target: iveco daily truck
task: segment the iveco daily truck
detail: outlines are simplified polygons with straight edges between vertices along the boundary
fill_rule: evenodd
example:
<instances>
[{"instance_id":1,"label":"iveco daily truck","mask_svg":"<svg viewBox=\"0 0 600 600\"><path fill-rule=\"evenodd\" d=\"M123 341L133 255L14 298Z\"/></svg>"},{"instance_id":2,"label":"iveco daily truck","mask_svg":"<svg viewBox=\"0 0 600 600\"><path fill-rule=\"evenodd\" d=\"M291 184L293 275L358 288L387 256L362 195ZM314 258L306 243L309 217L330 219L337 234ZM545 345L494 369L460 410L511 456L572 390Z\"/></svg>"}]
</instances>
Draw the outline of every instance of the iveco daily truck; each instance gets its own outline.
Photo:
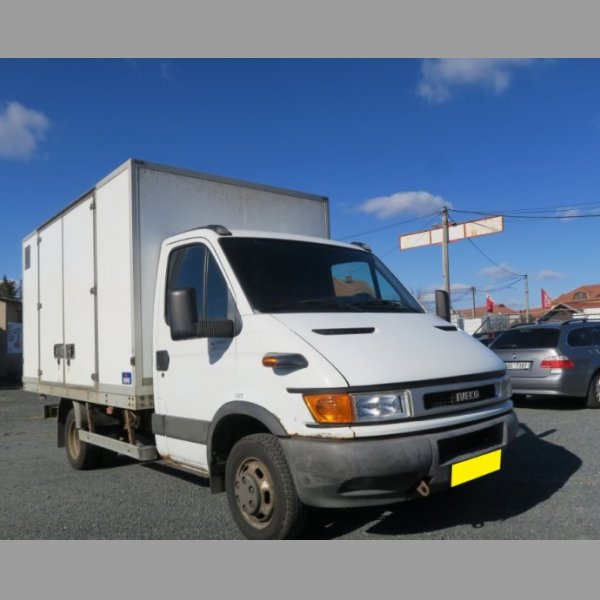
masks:
<instances>
[{"instance_id":1,"label":"iveco daily truck","mask_svg":"<svg viewBox=\"0 0 600 600\"><path fill-rule=\"evenodd\" d=\"M74 469L89 469L101 453L114 452L141 460L163 460L209 478L212 492L226 492L234 520L245 537L256 539L289 538L300 530L306 507L354 507L387 504L450 488L500 469L503 451L518 429L505 366L495 354L439 316L428 314L367 246L330 241L327 198L131 160L128 161L23 240L24 389L57 398L58 441Z\"/></svg>"}]
</instances>

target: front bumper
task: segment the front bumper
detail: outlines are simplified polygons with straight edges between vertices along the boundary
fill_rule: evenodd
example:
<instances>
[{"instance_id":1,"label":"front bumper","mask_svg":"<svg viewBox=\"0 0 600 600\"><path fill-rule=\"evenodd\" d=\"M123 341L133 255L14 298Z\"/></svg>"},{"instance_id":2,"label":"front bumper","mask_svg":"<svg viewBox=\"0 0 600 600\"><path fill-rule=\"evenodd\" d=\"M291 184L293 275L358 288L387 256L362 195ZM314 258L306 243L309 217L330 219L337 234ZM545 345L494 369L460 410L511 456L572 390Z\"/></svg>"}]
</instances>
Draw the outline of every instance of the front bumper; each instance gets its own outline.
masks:
<instances>
[{"instance_id":1,"label":"front bumper","mask_svg":"<svg viewBox=\"0 0 600 600\"><path fill-rule=\"evenodd\" d=\"M321 507L355 507L381 505L418 497L417 487L424 481L432 493L450 487L451 464L504 447L515 437L518 427L518 419L512 410L500 416L475 423L443 430L424 432L412 435L344 440L296 438L281 438L280 442L285 452L299 497L306 505Z\"/></svg>"}]
</instances>

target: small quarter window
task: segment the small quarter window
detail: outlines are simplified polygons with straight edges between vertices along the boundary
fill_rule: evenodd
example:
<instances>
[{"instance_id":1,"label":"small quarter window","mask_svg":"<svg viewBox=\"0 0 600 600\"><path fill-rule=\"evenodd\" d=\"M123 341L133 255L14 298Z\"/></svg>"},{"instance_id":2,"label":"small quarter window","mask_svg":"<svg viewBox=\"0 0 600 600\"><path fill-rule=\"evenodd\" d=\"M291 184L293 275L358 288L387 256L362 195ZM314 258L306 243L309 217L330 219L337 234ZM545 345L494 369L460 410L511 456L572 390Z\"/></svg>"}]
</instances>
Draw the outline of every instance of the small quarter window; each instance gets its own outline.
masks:
<instances>
[{"instance_id":1,"label":"small quarter window","mask_svg":"<svg viewBox=\"0 0 600 600\"><path fill-rule=\"evenodd\" d=\"M567 341L570 346L575 347L588 346L592 345L592 332L591 328L583 327L569 333L568 339Z\"/></svg>"}]
</instances>

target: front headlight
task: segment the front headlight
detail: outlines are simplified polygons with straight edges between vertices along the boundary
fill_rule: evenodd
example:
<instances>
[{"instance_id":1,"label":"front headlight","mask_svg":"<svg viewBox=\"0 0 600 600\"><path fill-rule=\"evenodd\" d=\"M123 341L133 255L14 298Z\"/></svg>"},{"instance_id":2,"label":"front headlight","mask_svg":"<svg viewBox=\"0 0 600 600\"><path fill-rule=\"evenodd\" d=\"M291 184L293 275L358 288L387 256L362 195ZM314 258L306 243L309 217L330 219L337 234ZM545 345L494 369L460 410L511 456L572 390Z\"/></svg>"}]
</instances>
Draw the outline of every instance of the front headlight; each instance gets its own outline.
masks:
<instances>
[{"instance_id":1,"label":"front headlight","mask_svg":"<svg viewBox=\"0 0 600 600\"><path fill-rule=\"evenodd\" d=\"M318 423L341 424L350 424L354 422L368 422L392 420L408 417L412 415L412 404L409 390L401 390L392 392L348 394L340 393L327 394L305 395L304 399L312 415Z\"/></svg>"},{"instance_id":2,"label":"front headlight","mask_svg":"<svg viewBox=\"0 0 600 600\"><path fill-rule=\"evenodd\" d=\"M408 390L403 390L398 392L359 394L351 394L355 411L356 420L361 422L368 421L377 421L410 417L412 412L412 407L410 399L410 394Z\"/></svg>"},{"instance_id":3,"label":"front headlight","mask_svg":"<svg viewBox=\"0 0 600 600\"><path fill-rule=\"evenodd\" d=\"M510 376L507 374L498 385L498 396L503 399L510 399L512 396L512 382Z\"/></svg>"}]
</instances>

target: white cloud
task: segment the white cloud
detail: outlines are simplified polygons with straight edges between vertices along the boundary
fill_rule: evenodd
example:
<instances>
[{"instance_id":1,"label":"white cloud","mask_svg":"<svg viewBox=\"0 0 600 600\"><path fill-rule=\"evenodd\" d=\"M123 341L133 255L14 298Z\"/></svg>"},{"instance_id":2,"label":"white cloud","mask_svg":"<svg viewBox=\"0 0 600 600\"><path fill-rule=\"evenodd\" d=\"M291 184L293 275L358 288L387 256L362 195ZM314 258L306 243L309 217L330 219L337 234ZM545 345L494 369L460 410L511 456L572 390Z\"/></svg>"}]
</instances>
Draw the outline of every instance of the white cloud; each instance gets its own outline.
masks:
<instances>
[{"instance_id":1,"label":"white cloud","mask_svg":"<svg viewBox=\"0 0 600 600\"><path fill-rule=\"evenodd\" d=\"M444 206L451 207L452 205L440 196L436 196L424 191L410 191L406 192L400 192L387 196L373 198L362 203L358 208L359 211L368 214L373 214L382 219L400 215L409 215L421 216L438 211Z\"/></svg>"},{"instance_id":2,"label":"white cloud","mask_svg":"<svg viewBox=\"0 0 600 600\"><path fill-rule=\"evenodd\" d=\"M417 87L417 95L422 97L431 103L443 103L450 98L457 87L475 86L487 89L495 94L500 94L510 86L513 69L529 66L535 62L531 59L465 59L447 58L445 59L425 59L422 64L422 75Z\"/></svg>"},{"instance_id":3,"label":"white cloud","mask_svg":"<svg viewBox=\"0 0 600 600\"><path fill-rule=\"evenodd\" d=\"M580 210L576 208L567 208L563 209L557 213L557 216L562 217L561 221L570 221L582 214Z\"/></svg>"},{"instance_id":4,"label":"white cloud","mask_svg":"<svg viewBox=\"0 0 600 600\"><path fill-rule=\"evenodd\" d=\"M490 278L494 281L502 281L506 280L513 279L518 275L514 269L503 262L498 266L493 266L487 267L483 269L478 273L481 275Z\"/></svg>"},{"instance_id":5,"label":"white cloud","mask_svg":"<svg viewBox=\"0 0 600 600\"><path fill-rule=\"evenodd\" d=\"M31 158L35 152L40 142L44 141L46 133L50 126L50 121L43 113L28 108L17 102L9 102L4 110L0 110L0 157L21 159L25 160Z\"/></svg>"},{"instance_id":6,"label":"white cloud","mask_svg":"<svg viewBox=\"0 0 600 600\"><path fill-rule=\"evenodd\" d=\"M166 60L160 60L159 63L159 69L161 77L166 80L170 82L175 81L176 67L170 62Z\"/></svg>"},{"instance_id":7,"label":"white cloud","mask_svg":"<svg viewBox=\"0 0 600 600\"><path fill-rule=\"evenodd\" d=\"M537 280L548 280L553 281L558 280L562 280L566 278L566 275L563 273L550 270L542 270L537 276Z\"/></svg>"}]
</instances>

